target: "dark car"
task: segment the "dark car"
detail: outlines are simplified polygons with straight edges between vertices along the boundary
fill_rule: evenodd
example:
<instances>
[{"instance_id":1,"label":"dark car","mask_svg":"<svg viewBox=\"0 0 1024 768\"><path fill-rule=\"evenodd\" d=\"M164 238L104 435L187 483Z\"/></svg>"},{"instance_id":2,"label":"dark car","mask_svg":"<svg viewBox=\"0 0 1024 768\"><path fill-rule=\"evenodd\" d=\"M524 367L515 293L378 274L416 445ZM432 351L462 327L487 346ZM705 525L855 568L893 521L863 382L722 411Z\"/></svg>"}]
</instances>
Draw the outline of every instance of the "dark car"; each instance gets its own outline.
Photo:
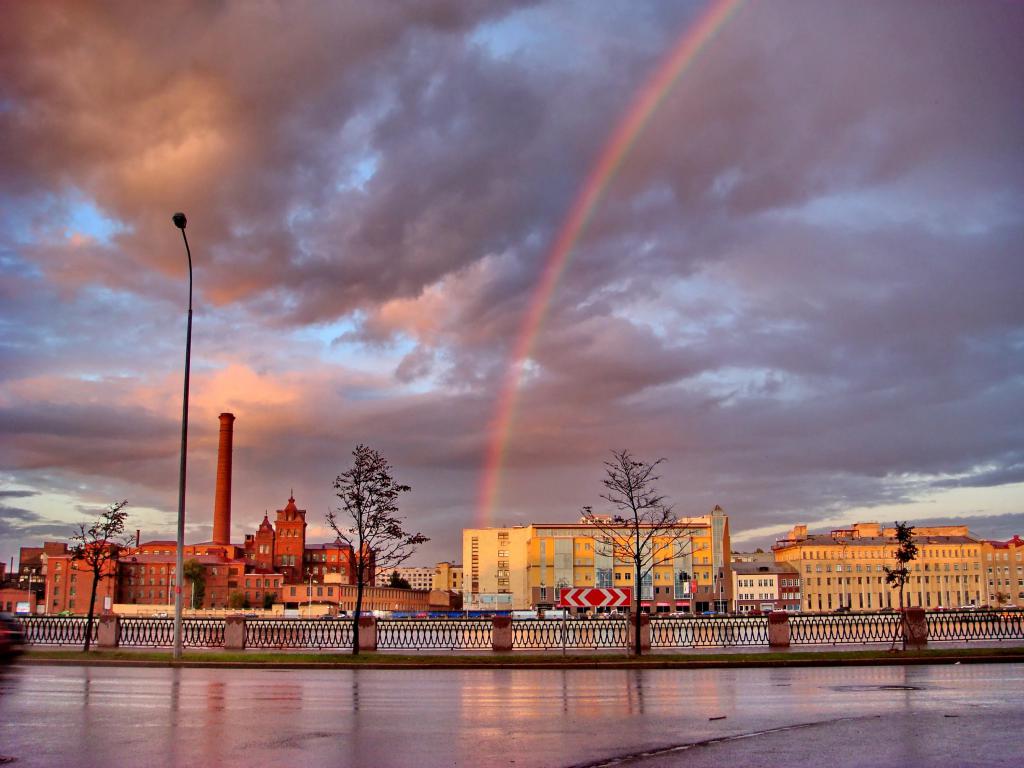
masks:
<instances>
[{"instance_id":1,"label":"dark car","mask_svg":"<svg viewBox=\"0 0 1024 768\"><path fill-rule=\"evenodd\" d=\"M5 613L0 613L0 663L9 661L22 652L24 643L24 636L20 625L12 615Z\"/></svg>"}]
</instances>

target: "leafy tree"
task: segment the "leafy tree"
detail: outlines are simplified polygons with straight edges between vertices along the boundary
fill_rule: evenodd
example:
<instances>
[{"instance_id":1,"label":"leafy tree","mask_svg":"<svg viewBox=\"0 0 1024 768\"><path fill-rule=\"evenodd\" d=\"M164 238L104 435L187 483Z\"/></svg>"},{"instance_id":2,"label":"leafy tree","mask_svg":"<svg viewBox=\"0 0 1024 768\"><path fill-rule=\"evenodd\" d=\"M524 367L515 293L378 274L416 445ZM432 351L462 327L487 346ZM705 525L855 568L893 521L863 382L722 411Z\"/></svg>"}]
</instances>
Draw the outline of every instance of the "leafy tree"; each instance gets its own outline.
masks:
<instances>
[{"instance_id":1,"label":"leafy tree","mask_svg":"<svg viewBox=\"0 0 1024 768\"><path fill-rule=\"evenodd\" d=\"M228 607L234 609L245 609L250 607L249 601L241 590L237 590L230 593L228 597Z\"/></svg>"},{"instance_id":2,"label":"leafy tree","mask_svg":"<svg viewBox=\"0 0 1024 768\"><path fill-rule=\"evenodd\" d=\"M998 608L1001 608L1007 604L1011 600L1011 596L1008 592L997 591L994 595L994 599Z\"/></svg>"},{"instance_id":3,"label":"leafy tree","mask_svg":"<svg viewBox=\"0 0 1024 768\"><path fill-rule=\"evenodd\" d=\"M596 514L590 506L585 506L582 511L584 522L596 529L595 543L616 559L630 562L633 567L635 654L641 655L640 589L644 579L658 566L672 563L676 558L692 552L692 539L684 531L667 500L657 489L657 468L664 460L645 462L634 457L629 450L612 451L612 459L605 462L604 492L600 496L614 508L612 514Z\"/></svg>"},{"instance_id":4,"label":"leafy tree","mask_svg":"<svg viewBox=\"0 0 1024 768\"><path fill-rule=\"evenodd\" d=\"M266 610L270 610L273 606L277 596L275 592L265 592L263 598L263 608Z\"/></svg>"},{"instance_id":5,"label":"leafy tree","mask_svg":"<svg viewBox=\"0 0 1024 768\"><path fill-rule=\"evenodd\" d=\"M192 557L183 564L183 572L184 578L190 582L192 588L191 595L191 607L194 611L197 605L202 606L204 601L206 574L205 567Z\"/></svg>"},{"instance_id":6,"label":"leafy tree","mask_svg":"<svg viewBox=\"0 0 1024 768\"><path fill-rule=\"evenodd\" d=\"M113 566L118 558L121 549L130 546L131 538L125 535L124 529L127 513L124 509L128 505L126 501L111 504L100 516L99 519L88 525L81 523L77 532L70 537L73 543L69 550L73 567L79 563L84 567L78 569L90 572L92 577L84 644L84 651L90 650L96 595L100 581L112 577L116 570Z\"/></svg>"},{"instance_id":7,"label":"leafy tree","mask_svg":"<svg viewBox=\"0 0 1024 768\"><path fill-rule=\"evenodd\" d=\"M353 465L335 479L334 486L340 505L327 513L326 520L339 538L353 548L356 586L356 598L353 619L353 655L359 654L359 623L365 586L370 579L374 568L394 568L411 557L418 545L430 540L422 534L406 532L403 519L399 516L398 500L400 495L411 490L410 486L397 483L393 477L391 464L378 451L361 444L352 451Z\"/></svg>"},{"instance_id":8,"label":"leafy tree","mask_svg":"<svg viewBox=\"0 0 1024 768\"><path fill-rule=\"evenodd\" d=\"M397 571L392 571L390 577L388 586L393 588L406 589L411 589L411 586L408 580L399 575Z\"/></svg>"},{"instance_id":9,"label":"leafy tree","mask_svg":"<svg viewBox=\"0 0 1024 768\"><path fill-rule=\"evenodd\" d=\"M895 521L897 547L894 553L896 563L895 567L884 566L885 580L888 585L898 588L899 592L899 603L903 649L906 650L906 617L904 601L904 590L910 576L909 563L916 559L919 550L913 539L913 526L906 523ZM896 638L894 637L892 648L895 648Z\"/></svg>"}]
</instances>

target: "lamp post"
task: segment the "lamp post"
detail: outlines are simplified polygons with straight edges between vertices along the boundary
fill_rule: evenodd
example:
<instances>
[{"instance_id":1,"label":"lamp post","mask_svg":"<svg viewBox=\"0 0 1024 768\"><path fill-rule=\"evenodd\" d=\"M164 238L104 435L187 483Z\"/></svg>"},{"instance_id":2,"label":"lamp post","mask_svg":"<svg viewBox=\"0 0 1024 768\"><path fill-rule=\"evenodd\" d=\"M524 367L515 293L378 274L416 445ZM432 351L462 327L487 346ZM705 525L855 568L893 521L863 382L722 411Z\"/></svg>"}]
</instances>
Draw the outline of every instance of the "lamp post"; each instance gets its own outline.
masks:
<instances>
[{"instance_id":1,"label":"lamp post","mask_svg":"<svg viewBox=\"0 0 1024 768\"><path fill-rule=\"evenodd\" d=\"M190 363L192 325L192 264L190 251L185 230L187 220L184 213L178 212L173 215L172 220L175 226L181 230L188 260L189 276L189 294L185 359L179 480L179 493L177 523L177 539L176 556L173 655L174 660L180 660L182 656L182 594L185 498L186 480L186 459Z\"/></svg>"}]
</instances>

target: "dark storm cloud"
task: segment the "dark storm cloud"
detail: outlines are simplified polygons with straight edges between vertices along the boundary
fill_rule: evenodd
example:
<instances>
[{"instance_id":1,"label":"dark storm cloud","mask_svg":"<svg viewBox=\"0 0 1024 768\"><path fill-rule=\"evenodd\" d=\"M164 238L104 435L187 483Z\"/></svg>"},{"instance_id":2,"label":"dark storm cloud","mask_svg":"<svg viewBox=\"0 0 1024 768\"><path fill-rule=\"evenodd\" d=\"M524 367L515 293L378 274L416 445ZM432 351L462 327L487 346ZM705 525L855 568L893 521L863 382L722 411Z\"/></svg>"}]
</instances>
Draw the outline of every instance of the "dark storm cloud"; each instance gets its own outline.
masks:
<instances>
[{"instance_id":1,"label":"dark storm cloud","mask_svg":"<svg viewBox=\"0 0 1024 768\"><path fill-rule=\"evenodd\" d=\"M0 504L0 540L22 541L27 544L34 537L59 535L65 537L72 532L72 526L68 523L55 520L49 520L38 514L28 510Z\"/></svg>"},{"instance_id":2,"label":"dark storm cloud","mask_svg":"<svg viewBox=\"0 0 1024 768\"><path fill-rule=\"evenodd\" d=\"M438 527L469 525L491 419L521 323L557 232L594 159L641 84L700 10L699 4L438 3L337 5L17 4L0 32L1 237L0 466L13 485L71 493L85 481L90 504L116 497L169 512L174 505L185 265L169 213L186 209L196 263L195 430L189 525L202 526L210 506L217 411L236 410L236 528L283 504L290 486L320 516L353 442L381 447L415 486L411 506ZM668 459L664 484L681 512L696 514L719 502L733 514L733 530L829 518L854 507L903 503L946 488L989 488L1021 481L1023 355L1024 109L1022 102L1024 7L996 2L747 3L675 85L627 155L577 244L531 350L511 433L500 513L510 519L569 519L599 491L600 463L610 447ZM93 239L67 225L75 200L90 200L112 222L110 235ZM454 535L433 531L439 557L453 557ZM385 370L358 369L363 358L389 359Z\"/></svg>"}]
</instances>

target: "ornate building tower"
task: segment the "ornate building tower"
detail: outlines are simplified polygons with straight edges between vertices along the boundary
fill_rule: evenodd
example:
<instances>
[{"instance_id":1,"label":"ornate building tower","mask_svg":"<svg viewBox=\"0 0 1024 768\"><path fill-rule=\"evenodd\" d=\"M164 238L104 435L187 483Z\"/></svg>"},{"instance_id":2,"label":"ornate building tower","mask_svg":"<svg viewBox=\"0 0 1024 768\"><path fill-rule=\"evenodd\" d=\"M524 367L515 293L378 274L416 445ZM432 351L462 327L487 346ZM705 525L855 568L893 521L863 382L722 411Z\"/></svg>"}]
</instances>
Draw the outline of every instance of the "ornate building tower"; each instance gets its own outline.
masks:
<instances>
[{"instance_id":1,"label":"ornate building tower","mask_svg":"<svg viewBox=\"0 0 1024 768\"><path fill-rule=\"evenodd\" d=\"M253 555L252 560L255 566L261 569L272 570L274 566L275 543L276 537L274 529L266 514L254 537Z\"/></svg>"},{"instance_id":2,"label":"ornate building tower","mask_svg":"<svg viewBox=\"0 0 1024 768\"><path fill-rule=\"evenodd\" d=\"M287 505L282 509L277 511L275 523L276 535L274 553L274 568L284 574L286 583L301 583L304 579L303 564L305 548L306 510L297 509L294 497L290 496Z\"/></svg>"}]
</instances>

